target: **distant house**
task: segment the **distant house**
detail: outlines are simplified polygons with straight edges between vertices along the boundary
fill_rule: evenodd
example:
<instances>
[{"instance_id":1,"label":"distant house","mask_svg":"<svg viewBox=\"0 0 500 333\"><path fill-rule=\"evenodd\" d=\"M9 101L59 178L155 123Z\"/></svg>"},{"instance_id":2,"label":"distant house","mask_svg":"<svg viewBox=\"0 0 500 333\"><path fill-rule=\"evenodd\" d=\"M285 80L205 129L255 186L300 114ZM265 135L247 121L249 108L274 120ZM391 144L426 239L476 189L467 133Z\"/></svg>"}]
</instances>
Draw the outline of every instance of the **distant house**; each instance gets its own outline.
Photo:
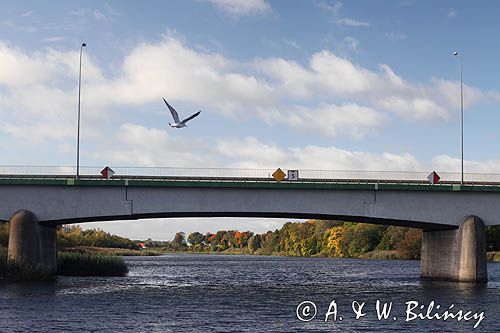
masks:
<instances>
[{"instance_id":1,"label":"distant house","mask_svg":"<svg viewBox=\"0 0 500 333\"><path fill-rule=\"evenodd\" d=\"M145 249L146 248L145 243L138 243L137 246L142 249Z\"/></svg>"}]
</instances>

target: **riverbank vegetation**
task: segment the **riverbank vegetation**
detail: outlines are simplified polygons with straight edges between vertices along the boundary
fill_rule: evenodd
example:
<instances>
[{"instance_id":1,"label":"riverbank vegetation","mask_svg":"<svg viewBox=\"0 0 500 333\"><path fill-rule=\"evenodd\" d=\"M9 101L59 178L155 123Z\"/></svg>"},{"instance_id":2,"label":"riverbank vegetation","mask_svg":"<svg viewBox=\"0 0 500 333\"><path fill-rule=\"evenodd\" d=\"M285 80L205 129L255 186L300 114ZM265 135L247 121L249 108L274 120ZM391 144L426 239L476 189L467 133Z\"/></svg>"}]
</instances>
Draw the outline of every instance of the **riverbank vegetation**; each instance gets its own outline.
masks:
<instances>
[{"instance_id":1,"label":"riverbank vegetation","mask_svg":"<svg viewBox=\"0 0 500 333\"><path fill-rule=\"evenodd\" d=\"M94 254L88 254L65 252L60 252L58 255L58 275L77 276L124 276L128 273L128 269L122 257L116 256L110 256Z\"/></svg>"},{"instance_id":2,"label":"riverbank vegetation","mask_svg":"<svg viewBox=\"0 0 500 333\"><path fill-rule=\"evenodd\" d=\"M57 275L78 276L124 276L128 273L128 269L122 257L118 256L111 256L99 254L70 252L58 252L58 270ZM34 266L21 262L15 262L7 258L7 249L0 246L0 280L15 281L51 280L55 277L41 266Z\"/></svg>"},{"instance_id":3,"label":"riverbank vegetation","mask_svg":"<svg viewBox=\"0 0 500 333\"><path fill-rule=\"evenodd\" d=\"M123 249L138 250L139 248L137 242L130 240L130 239L111 234L99 229L91 229L83 230L80 226L74 225L67 226L58 228L57 233L57 240L59 249L62 249L81 246L86 247L116 248Z\"/></svg>"},{"instance_id":4,"label":"riverbank vegetation","mask_svg":"<svg viewBox=\"0 0 500 333\"><path fill-rule=\"evenodd\" d=\"M310 220L306 222L286 222L281 229L261 234L255 234L251 232L229 231L222 230L214 234L210 233L204 234L193 232L186 237L184 233L177 233L167 247L168 251L185 252L212 253L278 255L316 257L364 258L369 259L420 259L422 236L422 230L402 227L332 221ZM498 261L500 248L500 226L491 226L486 228L488 259Z\"/></svg>"},{"instance_id":5,"label":"riverbank vegetation","mask_svg":"<svg viewBox=\"0 0 500 333\"><path fill-rule=\"evenodd\" d=\"M88 254L100 255L115 256L156 256L160 255L165 254L165 248L151 248L139 250L133 249L114 248L104 247L80 246L65 248L63 252L71 253Z\"/></svg>"},{"instance_id":6,"label":"riverbank vegetation","mask_svg":"<svg viewBox=\"0 0 500 333\"><path fill-rule=\"evenodd\" d=\"M198 232L191 233L186 238L184 234L178 232L170 244L169 250L178 251L203 252L236 252L252 254L298 256L309 257L313 256L328 257L389 259L387 258L416 259L420 258L421 238L422 231L415 229L359 223L348 223L336 221L310 220L306 222L286 222L281 229L261 234L257 234L247 231L219 231L214 234L208 233L204 235Z\"/></svg>"},{"instance_id":7,"label":"riverbank vegetation","mask_svg":"<svg viewBox=\"0 0 500 333\"><path fill-rule=\"evenodd\" d=\"M16 281L49 280L53 279L49 272L40 266L34 266L27 263L21 262L14 262L13 260L9 260L7 256L7 248L0 246L0 280Z\"/></svg>"}]
</instances>

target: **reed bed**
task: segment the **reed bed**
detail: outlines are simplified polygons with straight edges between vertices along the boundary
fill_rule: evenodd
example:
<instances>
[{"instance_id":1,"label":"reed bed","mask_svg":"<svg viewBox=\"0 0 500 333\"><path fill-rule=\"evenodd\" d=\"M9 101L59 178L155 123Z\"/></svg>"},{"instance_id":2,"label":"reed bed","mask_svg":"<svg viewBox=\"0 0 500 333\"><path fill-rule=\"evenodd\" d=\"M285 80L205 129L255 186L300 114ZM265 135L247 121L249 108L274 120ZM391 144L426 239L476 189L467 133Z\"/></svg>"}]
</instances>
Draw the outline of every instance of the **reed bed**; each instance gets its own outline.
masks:
<instances>
[{"instance_id":1,"label":"reed bed","mask_svg":"<svg viewBox=\"0 0 500 333\"><path fill-rule=\"evenodd\" d=\"M7 254L7 249L0 246L0 280L11 281L31 281L35 280L39 281L46 280L50 280L55 279L48 270L39 265L32 265L28 263L24 262L15 261L8 259Z\"/></svg>"},{"instance_id":2,"label":"reed bed","mask_svg":"<svg viewBox=\"0 0 500 333\"><path fill-rule=\"evenodd\" d=\"M66 248L62 251L67 252L85 254L95 254L109 256L156 256L164 254L165 250L161 248L157 248L144 250L138 250L118 248L95 247L87 246L80 246L76 247L72 247Z\"/></svg>"},{"instance_id":3,"label":"reed bed","mask_svg":"<svg viewBox=\"0 0 500 333\"><path fill-rule=\"evenodd\" d=\"M96 254L86 254L71 252L60 252L58 258L58 275L75 276L124 276L128 273L128 269L122 257L116 256L108 256Z\"/></svg>"}]
</instances>

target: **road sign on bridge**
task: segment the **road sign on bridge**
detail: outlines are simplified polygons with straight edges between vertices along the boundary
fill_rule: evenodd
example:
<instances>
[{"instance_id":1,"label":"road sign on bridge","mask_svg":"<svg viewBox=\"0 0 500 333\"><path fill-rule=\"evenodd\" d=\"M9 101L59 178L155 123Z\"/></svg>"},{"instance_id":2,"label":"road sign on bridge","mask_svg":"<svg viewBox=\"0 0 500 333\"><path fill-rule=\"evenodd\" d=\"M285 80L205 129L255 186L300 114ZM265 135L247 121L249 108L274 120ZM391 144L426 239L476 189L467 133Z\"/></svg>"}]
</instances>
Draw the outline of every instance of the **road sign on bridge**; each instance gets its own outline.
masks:
<instances>
[{"instance_id":1,"label":"road sign on bridge","mask_svg":"<svg viewBox=\"0 0 500 333\"><path fill-rule=\"evenodd\" d=\"M272 174L273 178L278 182L281 182L286 176L286 175L282 169L280 168L279 168Z\"/></svg>"},{"instance_id":2,"label":"road sign on bridge","mask_svg":"<svg viewBox=\"0 0 500 333\"><path fill-rule=\"evenodd\" d=\"M437 184L441 178L440 177L434 170L432 173L431 172L427 178L432 185Z\"/></svg>"},{"instance_id":3,"label":"road sign on bridge","mask_svg":"<svg viewBox=\"0 0 500 333\"><path fill-rule=\"evenodd\" d=\"M109 180L113 176L115 172L108 166L107 166L100 172L103 177Z\"/></svg>"}]
</instances>

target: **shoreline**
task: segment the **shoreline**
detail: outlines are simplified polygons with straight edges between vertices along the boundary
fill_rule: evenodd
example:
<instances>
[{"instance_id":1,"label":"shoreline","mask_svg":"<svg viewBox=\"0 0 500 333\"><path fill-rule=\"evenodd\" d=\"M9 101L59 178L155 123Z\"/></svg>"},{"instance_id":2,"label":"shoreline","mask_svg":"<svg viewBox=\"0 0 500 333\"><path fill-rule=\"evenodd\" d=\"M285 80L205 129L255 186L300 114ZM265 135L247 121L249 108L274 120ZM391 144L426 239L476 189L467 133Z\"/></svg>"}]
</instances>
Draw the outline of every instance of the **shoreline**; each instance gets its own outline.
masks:
<instances>
[{"instance_id":1,"label":"shoreline","mask_svg":"<svg viewBox=\"0 0 500 333\"><path fill-rule=\"evenodd\" d=\"M375 251L369 252L361 256L357 257L336 257L319 255L307 256L295 256L278 253L267 254L263 253L253 253L238 251L219 252L203 251L167 251L154 255L154 256L170 254L191 254L214 255L232 255L236 256L241 255L255 256L259 257L266 256L279 257L302 258L320 258L343 259L354 259L377 260L421 260L419 259L413 259L401 258L394 256L384 256L386 257L377 256L377 252L385 252L383 251ZM500 251L493 251L487 253L487 262L500 262ZM147 255L131 255L134 256L149 256Z\"/></svg>"},{"instance_id":2,"label":"shoreline","mask_svg":"<svg viewBox=\"0 0 500 333\"><path fill-rule=\"evenodd\" d=\"M183 251L168 251L162 254L191 254L214 255L232 255L236 256L240 255L244 255L260 257L266 256L275 257L303 258L309 258L314 259L318 258L325 259L352 259L375 260L407 260L412 261L419 260L421 259L396 258L384 258L366 257L362 256L358 257L341 257L319 256L294 256L282 254L260 254L242 253L244 252L239 253L231 252L233 253L217 252L205 252ZM491 259L489 256L487 262L496 262L500 263L500 251L497 252L495 259Z\"/></svg>"}]
</instances>

